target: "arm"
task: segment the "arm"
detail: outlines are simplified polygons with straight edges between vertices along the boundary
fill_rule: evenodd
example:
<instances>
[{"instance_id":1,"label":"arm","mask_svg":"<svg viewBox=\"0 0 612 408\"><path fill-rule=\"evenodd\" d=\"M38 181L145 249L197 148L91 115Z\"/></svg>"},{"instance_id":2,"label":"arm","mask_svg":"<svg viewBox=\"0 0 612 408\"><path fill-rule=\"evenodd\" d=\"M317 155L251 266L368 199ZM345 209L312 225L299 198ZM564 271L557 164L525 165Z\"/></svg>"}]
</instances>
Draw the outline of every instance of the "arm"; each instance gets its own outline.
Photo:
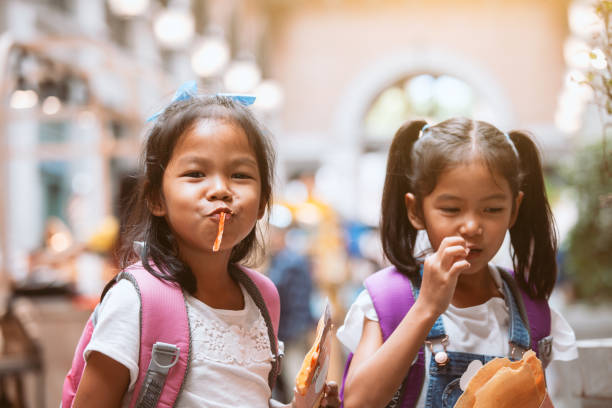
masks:
<instances>
[{"instance_id":1,"label":"arm","mask_svg":"<svg viewBox=\"0 0 612 408\"><path fill-rule=\"evenodd\" d=\"M92 352L87 361L74 401L73 407L78 408L82 407L93 408L120 407L122 399L128 387L130 378L129 371L125 366L99 352Z\"/></svg>"},{"instance_id":2,"label":"arm","mask_svg":"<svg viewBox=\"0 0 612 408\"><path fill-rule=\"evenodd\" d=\"M383 407L389 402L407 374L418 351L438 316L446 310L453 296L459 274L471 265L464 259L467 254L464 240L459 237L445 237L441 243L437 251L425 259L423 278L419 296L414 304L388 339L384 343L379 323L365 319L362 336L348 371L345 385L344 408L363 407Z\"/></svg>"},{"instance_id":3,"label":"arm","mask_svg":"<svg viewBox=\"0 0 612 408\"><path fill-rule=\"evenodd\" d=\"M382 333L378 322L365 319L363 334L350 366L345 385L344 408L361 407L383 407L389 402L407 374L418 351L437 317L417 301L390 337L383 343Z\"/></svg>"}]
</instances>

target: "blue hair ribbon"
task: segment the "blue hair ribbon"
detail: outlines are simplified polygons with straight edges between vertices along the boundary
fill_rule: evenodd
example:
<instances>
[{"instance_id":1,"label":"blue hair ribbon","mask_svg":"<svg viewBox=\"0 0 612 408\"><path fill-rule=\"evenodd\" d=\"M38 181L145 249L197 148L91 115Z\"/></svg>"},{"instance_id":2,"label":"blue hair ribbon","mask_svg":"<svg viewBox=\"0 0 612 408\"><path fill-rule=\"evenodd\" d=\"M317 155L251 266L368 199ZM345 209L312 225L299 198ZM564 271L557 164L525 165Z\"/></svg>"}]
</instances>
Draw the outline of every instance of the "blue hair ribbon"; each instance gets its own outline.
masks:
<instances>
[{"instance_id":1,"label":"blue hair ribbon","mask_svg":"<svg viewBox=\"0 0 612 408\"><path fill-rule=\"evenodd\" d=\"M169 104L153 115L147 118L146 122L150 122L155 120L171 105L177 102L190 99L197 96L197 82L194 80L190 80L185 82L178 88ZM256 97L252 95L246 95L223 93L217 93L216 96L226 97L231 99L236 102L246 106L252 105L255 101Z\"/></svg>"},{"instance_id":2,"label":"blue hair ribbon","mask_svg":"<svg viewBox=\"0 0 612 408\"><path fill-rule=\"evenodd\" d=\"M217 93L216 95L218 96L227 97L245 106L249 106L253 104L257 98L253 95L245 95L226 93Z\"/></svg>"}]
</instances>

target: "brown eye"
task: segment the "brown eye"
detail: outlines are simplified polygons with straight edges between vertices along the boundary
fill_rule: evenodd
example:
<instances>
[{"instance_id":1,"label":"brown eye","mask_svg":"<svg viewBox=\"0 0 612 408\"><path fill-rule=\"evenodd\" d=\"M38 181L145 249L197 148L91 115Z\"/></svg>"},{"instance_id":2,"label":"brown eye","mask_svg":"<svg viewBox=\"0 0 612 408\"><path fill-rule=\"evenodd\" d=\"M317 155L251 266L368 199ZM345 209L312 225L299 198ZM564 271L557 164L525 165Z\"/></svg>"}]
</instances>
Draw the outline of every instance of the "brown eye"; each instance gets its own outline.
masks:
<instances>
[{"instance_id":1,"label":"brown eye","mask_svg":"<svg viewBox=\"0 0 612 408\"><path fill-rule=\"evenodd\" d=\"M498 213L502 211L503 209L504 208L496 207L490 207L485 209L485 212L492 213Z\"/></svg>"}]
</instances>

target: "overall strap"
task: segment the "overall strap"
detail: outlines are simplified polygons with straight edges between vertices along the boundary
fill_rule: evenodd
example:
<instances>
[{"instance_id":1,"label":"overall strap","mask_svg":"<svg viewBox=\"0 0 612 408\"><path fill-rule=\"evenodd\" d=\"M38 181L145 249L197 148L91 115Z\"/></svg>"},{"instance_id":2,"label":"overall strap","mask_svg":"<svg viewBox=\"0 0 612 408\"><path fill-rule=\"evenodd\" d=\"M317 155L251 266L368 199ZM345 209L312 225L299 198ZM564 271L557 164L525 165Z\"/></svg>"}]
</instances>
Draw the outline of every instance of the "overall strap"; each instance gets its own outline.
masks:
<instances>
[{"instance_id":1,"label":"overall strap","mask_svg":"<svg viewBox=\"0 0 612 408\"><path fill-rule=\"evenodd\" d=\"M426 338L428 341L441 339L447 336L444 327L442 319L442 315L439 315L435 321ZM417 299L419 295L420 288L413 286L412 287L413 299Z\"/></svg>"},{"instance_id":2,"label":"overall strap","mask_svg":"<svg viewBox=\"0 0 612 408\"><path fill-rule=\"evenodd\" d=\"M510 346L509 357L512 359L517 360L521 359L524 352L530 348L530 332L528 329L528 323L522 302L522 300L510 287L509 283L502 279L502 288L506 304L509 310L509 340Z\"/></svg>"},{"instance_id":3,"label":"overall strap","mask_svg":"<svg viewBox=\"0 0 612 408\"><path fill-rule=\"evenodd\" d=\"M135 386L130 408L150 408L159 407L168 408L173 407L182 387L187 372L191 346L191 340L189 322L183 291L178 284L157 278L147 271L140 262L127 268L117 276L115 280L126 279L133 284L140 298L140 340L139 373Z\"/></svg>"},{"instance_id":4,"label":"overall strap","mask_svg":"<svg viewBox=\"0 0 612 408\"><path fill-rule=\"evenodd\" d=\"M539 358L542 359L539 342L549 336L551 331L551 315L549 306L547 300L537 300L533 299L519 287L515 280L513 271L508 272L500 267L498 267L500 274L514 295L518 307L524 322L529 328L531 337L530 345L531 349L535 351Z\"/></svg>"},{"instance_id":5,"label":"overall strap","mask_svg":"<svg viewBox=\"0 0 612 408\"><path fill-rule=\"evenodd\" d=\"M277 337L280 314L280 298L277 290L273 283L267 277L260 273L244 267L236 265L229 268L231 276L243 285L259 309L266 323L272 355L272 366L268 378L268 382L271 390L273 389L277 378L280 372L282 355L279 354L278 349Z\"/></svg>"},{"instance_id":6,"label":"overall strap","mask_svg":"<svg viewBox=\"0 0 612 408\"><path fill-rule=\"evenodd\" d=\"M415 300L410 279L398 271L395 267L391 266L372 275L365 280L364 284L371 298L378 317L383 337L383 342L387 340L400 323L406 314L414 304ZM410 369L401 387L397 406L403 408L414 407L419 398L425 377L425 367L424 348L420 347L416 360Z\"/></svg>"}]
</instances>

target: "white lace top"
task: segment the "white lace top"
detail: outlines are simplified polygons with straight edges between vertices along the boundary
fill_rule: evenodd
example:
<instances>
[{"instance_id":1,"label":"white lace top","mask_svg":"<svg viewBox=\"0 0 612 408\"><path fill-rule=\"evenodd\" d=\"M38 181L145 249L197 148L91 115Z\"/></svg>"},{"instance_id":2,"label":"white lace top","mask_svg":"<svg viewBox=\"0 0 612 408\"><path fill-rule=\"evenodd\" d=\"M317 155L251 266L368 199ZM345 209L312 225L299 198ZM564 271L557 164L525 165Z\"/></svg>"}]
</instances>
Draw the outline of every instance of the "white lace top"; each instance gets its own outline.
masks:
<instances>
[{"instance_id":1,"label":"white lace top","mask_svg":"<svg viewBox=\"0 0 612 408\"><path fill-rule=\"evenodd\" d=\"M192 337L192 349L187 376L176 406L180 408L203 407L267 407L271 393L268 383L268 374L271 368L271 355L266 324L258 308L245 289L241 287L245 302L245 308L239 311L214 309L192 296L187 296L187 307ZM139 298L133 285L128 280L121 280L107 293L100 307L99 318L90 341L84 353L86 359L91 351L97 351L110 357L127 367L130 373L130 385L121 407L128 407L138 374L139 336Z\"/></svg>"}]
</instances>

